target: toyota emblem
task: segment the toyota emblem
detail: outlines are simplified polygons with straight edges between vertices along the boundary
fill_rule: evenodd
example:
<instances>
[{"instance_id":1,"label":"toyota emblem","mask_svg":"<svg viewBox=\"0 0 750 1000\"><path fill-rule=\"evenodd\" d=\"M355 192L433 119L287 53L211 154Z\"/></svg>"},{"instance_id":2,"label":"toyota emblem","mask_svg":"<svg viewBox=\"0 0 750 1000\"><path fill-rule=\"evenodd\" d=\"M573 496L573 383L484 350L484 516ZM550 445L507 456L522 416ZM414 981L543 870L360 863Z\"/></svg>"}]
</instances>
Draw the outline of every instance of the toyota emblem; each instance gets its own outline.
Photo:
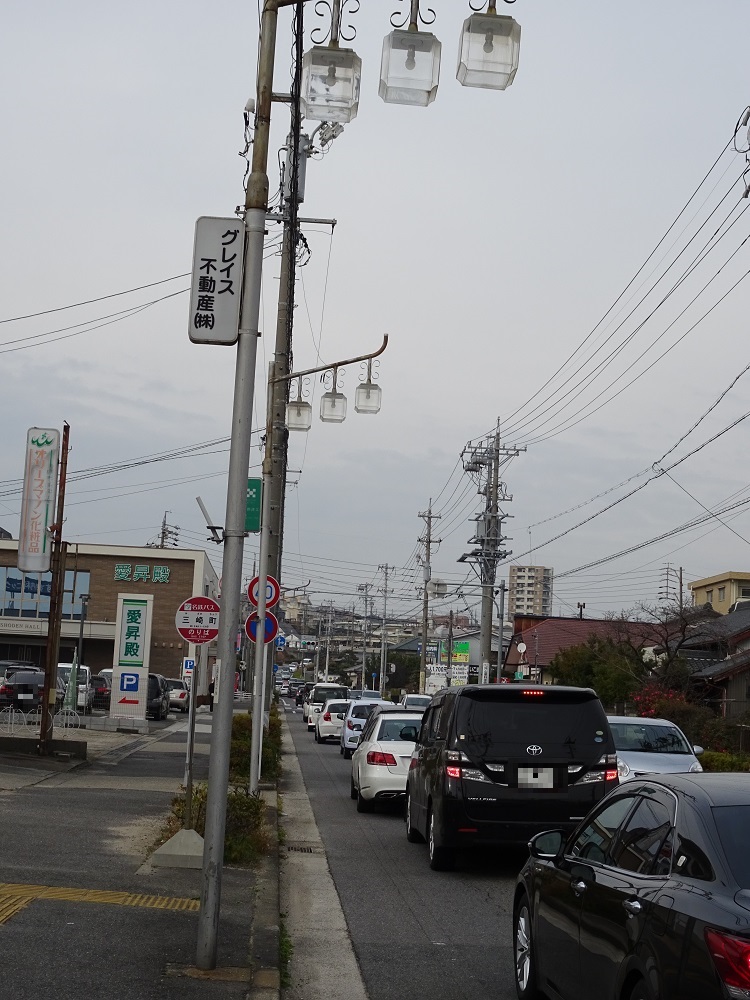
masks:
<instances>
[{"instance_id":1,"label":"toyota emblem","mask_svg":"<svg viewBox=\"0 0 750 1000\"><path fill-rule=\"evenodd\" d=\"M543 750L539 745L534 744L527 747L527 752L529 755L536 756L542 754Z\"/></svg>"}]
</instances>

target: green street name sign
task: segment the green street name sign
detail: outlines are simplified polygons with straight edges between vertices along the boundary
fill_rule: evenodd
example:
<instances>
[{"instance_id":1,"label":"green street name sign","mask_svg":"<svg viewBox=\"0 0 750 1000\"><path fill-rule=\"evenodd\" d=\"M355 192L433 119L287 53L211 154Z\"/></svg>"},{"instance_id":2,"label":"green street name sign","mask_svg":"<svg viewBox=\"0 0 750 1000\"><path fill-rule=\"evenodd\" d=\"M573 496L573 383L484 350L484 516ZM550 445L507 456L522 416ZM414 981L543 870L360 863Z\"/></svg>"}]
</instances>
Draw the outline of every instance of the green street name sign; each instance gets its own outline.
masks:
<instances>
[{"instance_id":1,"label":"green street name sign","mask_svg":"<svg viewBox=\"0 0 750 1000\"><path fill-rule=\"evenodd\" d=\"M246 501L245 531L252 533L259 533L261 529L261 511L262 489L262 480L259 478L248 478Z\"/></svg>"}]
</instances>

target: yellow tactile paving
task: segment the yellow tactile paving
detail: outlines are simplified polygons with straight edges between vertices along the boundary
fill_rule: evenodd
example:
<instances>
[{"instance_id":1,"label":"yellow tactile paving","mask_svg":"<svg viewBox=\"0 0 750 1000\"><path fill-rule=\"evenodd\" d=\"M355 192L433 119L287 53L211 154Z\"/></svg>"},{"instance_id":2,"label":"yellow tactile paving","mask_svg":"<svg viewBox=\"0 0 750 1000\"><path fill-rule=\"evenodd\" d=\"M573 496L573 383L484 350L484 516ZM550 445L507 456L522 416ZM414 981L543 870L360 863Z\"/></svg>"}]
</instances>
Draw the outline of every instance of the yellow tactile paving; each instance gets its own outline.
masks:
<instances>
[{"instance_id":1,"label":"yellow tactile paving","mask_svg":"<svg viewBox=\"0 0 750 1000\"><path fill-rule=\"evenodd\" d=\"M37 885L0 883L0 924L5 922L34 900L41 899L53 899L71 902L83 902L195 912L199 910L199 900L175 897L167 897L116 891L82 889Z\"/></svg>"}]
</instances>

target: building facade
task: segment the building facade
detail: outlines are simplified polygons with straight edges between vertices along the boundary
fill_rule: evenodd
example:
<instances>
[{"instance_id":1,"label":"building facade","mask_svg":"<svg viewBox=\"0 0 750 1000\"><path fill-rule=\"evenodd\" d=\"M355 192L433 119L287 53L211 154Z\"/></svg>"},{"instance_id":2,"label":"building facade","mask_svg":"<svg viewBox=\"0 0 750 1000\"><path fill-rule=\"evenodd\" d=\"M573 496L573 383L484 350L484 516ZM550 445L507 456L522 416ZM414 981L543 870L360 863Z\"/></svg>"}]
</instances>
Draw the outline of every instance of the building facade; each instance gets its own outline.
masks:
<instances>
[{"instance_id":1,"label":"building facade","mask_svg":"<svg viewBox=\"0 0 750 1000\"><path fill-rule=\"evenodd\" d=\"M192 596L218 596L218 577L205 552L192 550L69 544L66 561L59 662L70 662L79 640L83 618L82 663L90 667L93 673L113 665L118 594L154 595L150 656L150 670L168 677L180 677L183 657L195 659L196 647L182 640L176 630L175 615L180 604ZM45 661L51 586L51 573L25 573L17 569L18 541L3 539L0 543L0 659L28 660L43 666Z\"/></svg>"},{"instance_id":2,"label":"building facade","mask_svg":"<svg viewBox=\"0 0 750 1000\"><path fill-rule=\"evenodd\" d=\"M508 616L529 614L534 615L551 616L553 604L553 569L548 567L511 565L509 571Z\"/></svg>"},{"instance_id":3,"label":"building facade","mask_svg":"<svg viewBox=\"0 0 750 1000\"><path fill-rule=\"evenodd\" d=\"M750 600L750 572L740 572L730 571L692 582L688 586L692 594L694 604L698 606L708 603L717 611L722 614L726 614L737 601Z\"/></svg>"}]
</instances>

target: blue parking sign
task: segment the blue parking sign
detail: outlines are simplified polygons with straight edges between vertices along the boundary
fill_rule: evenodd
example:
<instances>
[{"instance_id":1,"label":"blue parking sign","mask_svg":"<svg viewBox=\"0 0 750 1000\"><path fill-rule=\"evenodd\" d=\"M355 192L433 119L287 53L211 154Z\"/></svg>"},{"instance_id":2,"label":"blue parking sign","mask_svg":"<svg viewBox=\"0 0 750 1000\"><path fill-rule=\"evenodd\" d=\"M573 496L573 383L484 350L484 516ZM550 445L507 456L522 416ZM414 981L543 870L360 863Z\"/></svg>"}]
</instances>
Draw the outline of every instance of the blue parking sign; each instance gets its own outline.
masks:
<instances>
[{"instance_id":1,"label":"blue parking sign","mask_svg":"<svg viewBox=\"0 0 750 1000\"><path fill-rule=\"evenodd\" d=\"M139 685L139 675L136 673L127 673L123 672L121 675L120 684L120 691L134 693L138 691Z\"/></svg>"}]
</instances>

